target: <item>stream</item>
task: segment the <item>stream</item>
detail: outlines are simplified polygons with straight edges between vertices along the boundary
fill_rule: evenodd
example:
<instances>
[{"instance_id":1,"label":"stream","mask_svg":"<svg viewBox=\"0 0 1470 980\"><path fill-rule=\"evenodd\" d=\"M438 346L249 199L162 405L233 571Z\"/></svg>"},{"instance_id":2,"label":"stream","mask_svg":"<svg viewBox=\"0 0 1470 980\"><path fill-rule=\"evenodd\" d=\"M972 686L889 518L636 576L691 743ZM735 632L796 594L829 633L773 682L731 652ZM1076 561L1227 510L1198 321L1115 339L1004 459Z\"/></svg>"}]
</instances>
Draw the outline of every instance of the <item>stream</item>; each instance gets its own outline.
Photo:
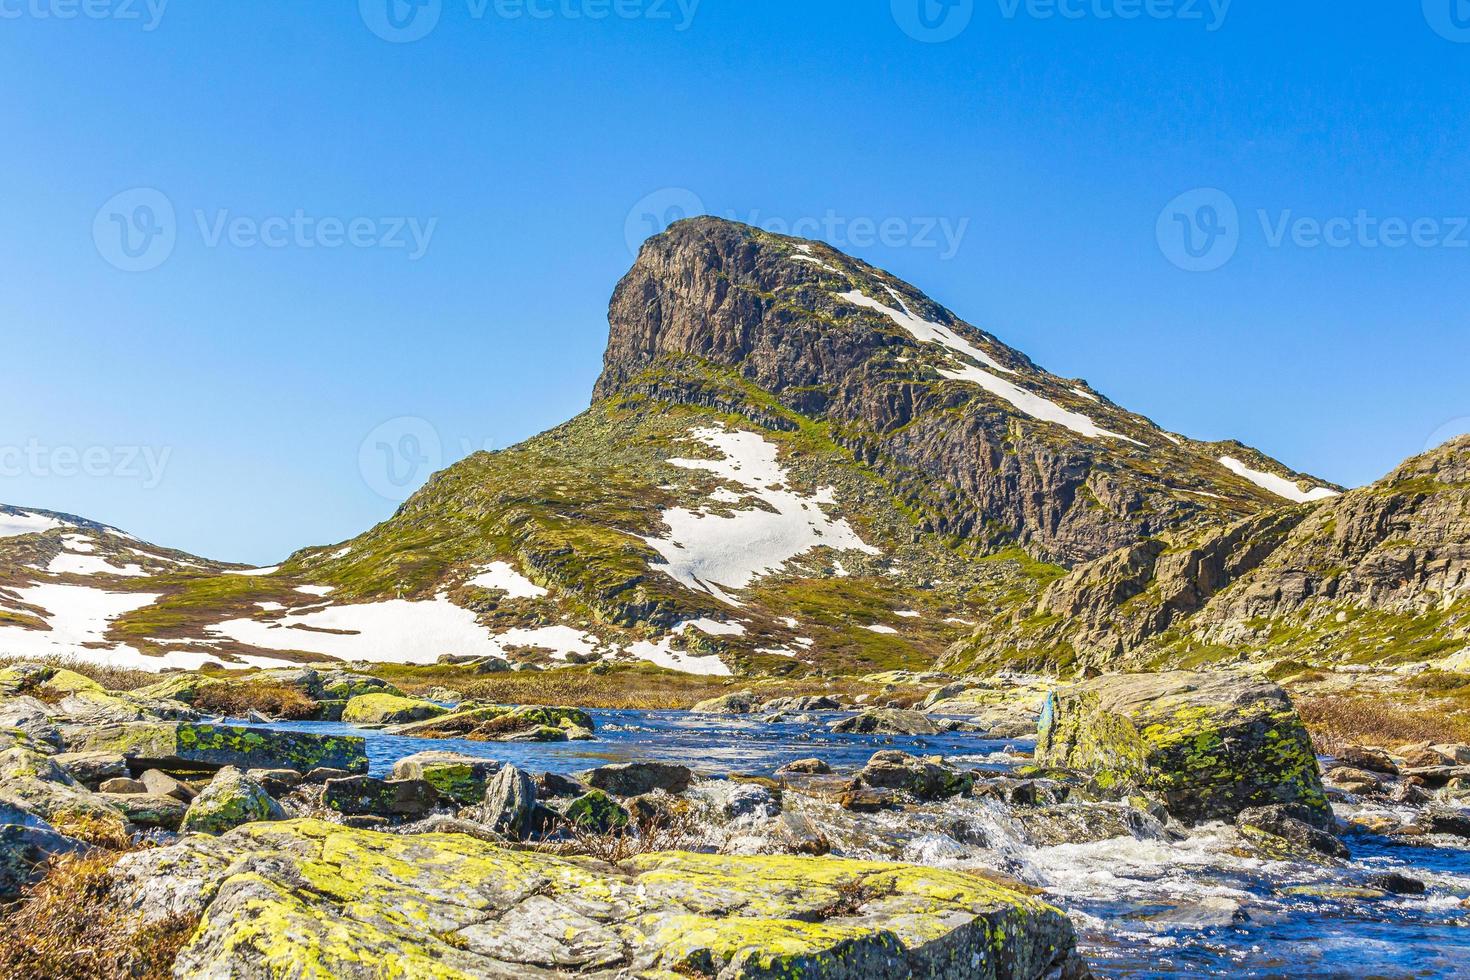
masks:
<instances>
[{"instance_id":1,"label":"stream","mask_svg":"<svg viewBox=\"0 0 1470 980\"><path fill-rule=\"evenodd\" d=\"M996 871L1043 889L1074 920L1081 948L1098 976L1111 978L1278 977L1409 978L1470 977L1470 866L1470 851L1462 840L1437 838L1434 846L1414 846L1378 836L1347 835L1353 859L1346 868L1267 860L1251 852L1231 826L1205 825L1181 835L1147 818L1128 835L1100 841L1037 846L1007 808L995 801L961 798L900 811L860 816L811 797L788 792L786 805L822 828L837 855ZM880 748L941 756L962 767L1003 772L1027 761L1005 750L1031 747L1027 740L995 741L962 734L916 737L834 734L825 726L841 713L807 715L780 724L741 716L694 715L686 712L592 711L599 738L590 742L506 743L408 738L334 722L278 723L278 729L364 736L373 775L386 776L398 759L423 751L450 751L496 759L530 771L571 773L611 763L648 760L681 763L705 775L768 775L792 760L820 756L838 773L858 770ZM1301 886L1364 886L1371 874L1397 871L1427 883L1427 895L1368 898L1282 894L1283 889ZM1339 803L1338 816L1348 817L1354 809Z\"/></svg>"}]
</instances>

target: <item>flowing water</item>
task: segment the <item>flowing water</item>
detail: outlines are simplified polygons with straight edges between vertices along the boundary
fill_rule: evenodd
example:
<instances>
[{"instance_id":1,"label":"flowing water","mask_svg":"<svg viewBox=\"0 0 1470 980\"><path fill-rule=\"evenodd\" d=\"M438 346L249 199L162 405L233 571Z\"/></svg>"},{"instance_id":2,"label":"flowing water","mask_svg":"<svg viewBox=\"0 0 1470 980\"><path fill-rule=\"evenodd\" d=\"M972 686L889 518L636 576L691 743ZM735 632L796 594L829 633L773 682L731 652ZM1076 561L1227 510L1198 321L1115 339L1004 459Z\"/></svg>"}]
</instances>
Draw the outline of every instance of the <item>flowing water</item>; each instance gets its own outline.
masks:
<instances>
[{"instance_id":1,"label":"flowing water","mask_svg":"<svg viewBox=\"0 0 1470 980\"><path fill-rule=\"evenodd\" d=\"M1249 977L1470 978L1470 855L1464 841L1441 839L1438 847L1410 846L1372 835L1346 838L1355 858L1347 868L1265 860L1252 855L1232 829L1221 824L1196 829L1182 838L1149 819L1127 836L1094 842L1036 846L1013 815L991 801L959 799L898 812L859 816L800 794L787 794L787 805L820 826L840 855L994 870L1039 887L1072 916L1084 951L1099 976L1138 978ZM840 772L859 769L873 752L885 748L945 757L962 766L1002 772L1024 761L1004 750L1029 743L987 740L964 734L927 737L839 735L825 728L835 715L811 715L785 723L678 712L594 711L599 741L530 744L411 739L335 723L282 723L279 728L365 736L373 774L384 776L398 759L424 750L452 751L492 758L530 770L570 773L614 762L653 760L681 763L708 775L767 775L794 759L817 756ZM1428 895L1371 899L1282 895L1284 887L1363 885L1372 874L1396 870L1426 882Z\"/></svg>"}]
</instances>

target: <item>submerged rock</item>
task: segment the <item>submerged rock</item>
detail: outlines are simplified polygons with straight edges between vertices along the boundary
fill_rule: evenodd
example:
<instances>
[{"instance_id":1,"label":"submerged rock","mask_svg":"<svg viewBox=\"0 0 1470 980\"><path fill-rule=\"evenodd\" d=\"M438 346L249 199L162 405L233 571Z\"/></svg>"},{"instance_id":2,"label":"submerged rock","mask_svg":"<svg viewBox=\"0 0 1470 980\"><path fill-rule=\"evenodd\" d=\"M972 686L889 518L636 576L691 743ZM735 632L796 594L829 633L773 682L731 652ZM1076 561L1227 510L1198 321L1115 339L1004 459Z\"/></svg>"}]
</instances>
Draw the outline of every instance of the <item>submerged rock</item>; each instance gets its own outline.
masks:
<instances>
[{"instance_id":1,"label":"submerged rock","mask_svg":"<svg viewBox=\"0 0 1470 980\"><path fill-rule=\"evenodd\" d=\"M1320 815L1330 813L1311 741L1286 693L1275 684L1249 675L1218 673L1109 674L1052 693L1044 710L1036 755L1037 764L1063 766L1092 771L1099 785L1133 786L1158 795L1173 816L1187 823L1232 819L1245 808L1283 803L1301 805Z\"/></svg>"},{"instance_id":2,"label":"submerged rock","mask_svg":"<svg viewBox=\"0 0 1470 980\"><path fill-rule=\"evenodd\" d=\"M590 787L602 790L615 796L630 797L660 790L673 794L682 793L688 788L694 777L690 768L681 765L658 762L635 762L604 766L582 774L582 780Z\"/></svg>"},{"instance_id":3,"label":"submerged rock","mask_svg":"<svg viewBox=\"0 0 1470 980\"><path fill-rule=\"evenodd\" d=\"M697 703L689 710L694 713L732 715L754 713L761 704L758 698L752 691L742 691L724 695Z\"/></svg>"},{"instance_id":4,"label":"submerged rock","mask_svg":"<svg viewBox=\"0 0 1470 980\"><path fill-rule=\"evenodd\" d=\"M943 731L940 725L924 713L903 709L882 708L865 711L855 716L841 720L830 726L832 731L841 733L915 735L937 735Z\"/></svg>"},{"instance_id":5,"label":"submerged rock","mask_svg":"<svg viewBox=\"0 0 1470 980\"><path fill-rule=\"evenodd\" d=\"M221 839L190 838L176 845L126 856L114 871L116 897L154 922L172 912L204 915L174 967L179 976L435 977L444 980L560 974L757 977L819 976L839 980L911 976L1026 979L1084 976L1068 918L1040 900L963 872L837 859L670 854L634 856L619 871L597 861L506 849L460 834L393 835L343 828L313 820L245 826Z\"/></svg>"},{"instance_id":6,"label":"submerged rock","mask_svg":"<svg viewBox=\"0 0 1470 980\"><path fill-rule=\"evenodd\" d=\"M261 785L235 767L225 767L218 772L210 783L188 807L181 826L184 831L218 835L247 823L271 820L283 820L286 815L278 803L268 795ZM176 804L170 797L156 797L161 800L167 799Z\"/></svg>"}]
</instances>

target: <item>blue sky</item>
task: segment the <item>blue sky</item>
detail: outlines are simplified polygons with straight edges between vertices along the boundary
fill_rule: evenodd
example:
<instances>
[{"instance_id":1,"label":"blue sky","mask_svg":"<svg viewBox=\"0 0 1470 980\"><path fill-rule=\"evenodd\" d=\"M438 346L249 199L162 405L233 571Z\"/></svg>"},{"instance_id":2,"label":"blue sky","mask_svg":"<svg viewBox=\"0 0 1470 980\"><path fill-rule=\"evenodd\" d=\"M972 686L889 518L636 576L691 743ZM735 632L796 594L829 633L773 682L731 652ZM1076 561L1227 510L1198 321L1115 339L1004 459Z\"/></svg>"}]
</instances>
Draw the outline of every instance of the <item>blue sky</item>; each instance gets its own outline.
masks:
<instances>
[{"instance_id":1,"label":"blue sky","mask_svg":"<svg viewBox=\"0 0 1470 980\"><path fill-rule=\"evenodd\" d=\"M1241 438L1297 467L1346 484L1367 483L1453 428L1470 429L1470 229L1469 3L1355 3L1180 0L801 0L427 0L388 19L384 0L340 3L0 0L0 194L6 219L0 226L0 500L85 514L159 542L227 560L273 563L298 546L345 539L386 516L431 463L517 442L584 409L605 342L607 297L631 260L627 232L641 214L693 208L778 227L817 221L838 245L903 277L1061 375L1084 377L1119 402L1195 438Z\"/></svg>"}]
</instances>

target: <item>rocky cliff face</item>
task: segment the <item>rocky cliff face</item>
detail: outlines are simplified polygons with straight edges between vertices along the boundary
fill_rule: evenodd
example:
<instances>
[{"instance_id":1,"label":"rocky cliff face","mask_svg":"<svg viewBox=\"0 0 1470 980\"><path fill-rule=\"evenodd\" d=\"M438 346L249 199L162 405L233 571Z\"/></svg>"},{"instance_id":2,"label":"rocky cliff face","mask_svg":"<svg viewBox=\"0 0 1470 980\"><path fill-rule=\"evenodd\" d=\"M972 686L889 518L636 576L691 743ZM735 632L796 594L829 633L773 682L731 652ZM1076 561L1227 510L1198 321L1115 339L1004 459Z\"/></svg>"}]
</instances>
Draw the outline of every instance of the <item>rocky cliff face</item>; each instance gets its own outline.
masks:
<instances>
[{"instance_id":1,"label":"rocky cliff face","mask_svg":"<svg viewBox=\"0 0 1470 980\"><path fill-rule=\"evenodd\" d=\"M831 423L838 443L916 498L936 504L928 515L930 529L992 544L1019 543L1037 556L1067 564L1085 561L1164 532L1227 523L1281 503L1280 497L1220 462L1224 458L1303 493L1334 491L1242 446L1198 443L1165 432L1148 420L1113 404L1082 382L1055 377L991 335L963 322L914 288L836 250L705 217L681 223L650 241L613 296L605 368L594 393L599 398L633 392L678 403L701 396L681 375L691 361L729 367L791 410Z\"/></svg>"},{"instance_id":2,"label":"rocky cliff face","mask_svg":"<svg viewBox=\"0 0 1470 980\"><path fill-rule=\"evenodd\" d=\"M1441 660L1470 643L1470 438L1462 438L1411 460L1379 482L1325 501L1272 511L1191 540L1155 540L1132 545L1077 568L1050 586L1036 603L952 651L952 661L978 663L1017 659L1046 663L1078 663L1103 669L1129 664L1301 655L1338 660Z\"/></svg>"}]
</instances>

